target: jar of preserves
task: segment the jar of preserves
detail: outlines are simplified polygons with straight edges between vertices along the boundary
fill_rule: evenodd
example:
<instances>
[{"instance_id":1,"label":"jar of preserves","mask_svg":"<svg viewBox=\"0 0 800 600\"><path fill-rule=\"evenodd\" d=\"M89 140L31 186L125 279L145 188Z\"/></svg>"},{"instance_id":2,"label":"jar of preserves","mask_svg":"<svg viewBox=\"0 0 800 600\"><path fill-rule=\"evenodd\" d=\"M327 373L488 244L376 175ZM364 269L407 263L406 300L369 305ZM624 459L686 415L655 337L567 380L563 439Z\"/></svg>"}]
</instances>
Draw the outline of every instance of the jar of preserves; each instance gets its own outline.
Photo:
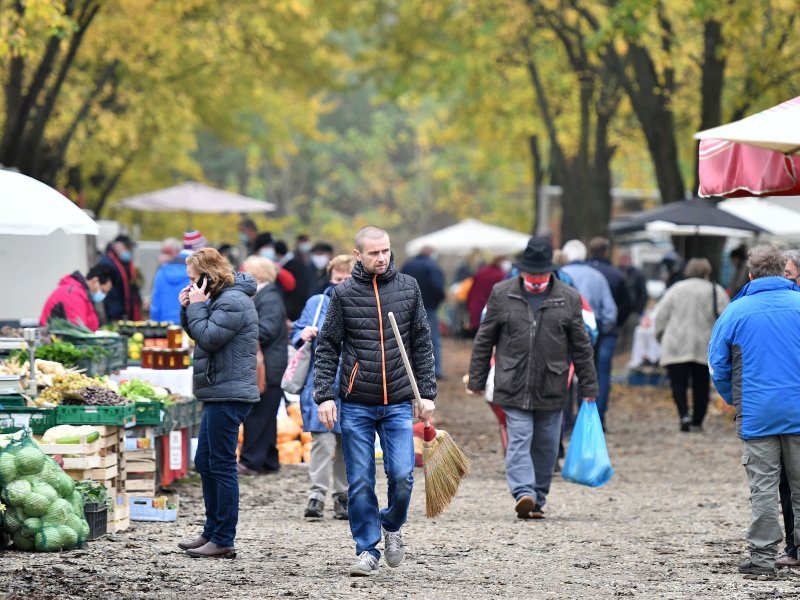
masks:
<instances>
[{"instance_id":1,"label":"jar of preserves","mask_svg":"<svg viewBox=\"0 0 800 600\"><path fill-rule=\"evenodd\" d=\"M141 355L141 364L142 368L147 369L154 369L154 348L147 346L149 347L143 347Z\"/></svg>"},{"instance_id":2,"label":"jar of preserves","mask_svg":"<svg viewBox=\"0 0 800 600\"><path fill-rule=\"evenodd\" d=\"M160 348L156 348L153 350L154 354L154 369L163 370L169 368L169 359L168 352L164 349Z\"/></svg>"},{"instance_id":3,"label":"jar of preserves","mask_svg":"<svg viewBox=\"0 0 800 600\"><path fill-rule=\"evenodd\" d=\"M182 347L182 343L183 331L181 327L176 325L172 325L167 328L167 343L169 348L174 349L178 349Z\"/></svg>"}]
</instances>

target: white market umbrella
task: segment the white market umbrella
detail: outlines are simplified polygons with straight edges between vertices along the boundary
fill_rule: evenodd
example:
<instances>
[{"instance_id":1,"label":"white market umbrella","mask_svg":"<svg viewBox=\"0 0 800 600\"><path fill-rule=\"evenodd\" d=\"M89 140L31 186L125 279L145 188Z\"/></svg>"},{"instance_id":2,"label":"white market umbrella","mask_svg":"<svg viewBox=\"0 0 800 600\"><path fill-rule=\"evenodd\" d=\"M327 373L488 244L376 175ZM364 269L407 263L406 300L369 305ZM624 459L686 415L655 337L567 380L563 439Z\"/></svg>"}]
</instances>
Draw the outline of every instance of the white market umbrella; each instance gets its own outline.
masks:
<instances>
[{"instance_id":1,"label":"white market umbrella","mask_svg":"<svg viewBox=\"0 0 800 600\"><path fill-rule=\"evenodd\" d=\"M121 200L117 206L137 210L155 212L227 213L273 212L276 208L274 204L218 189L195 182L187 182L180 185L134 196Z\"/></svg>"},{"instance_id":2,"label":"white market umbrella","mask_svg":"<svg viewBox=\"0 0 800 600\"><path fill-rule=\"evenodd\" d=\"M493 225L489 225L473 219L468 219L459 223L429 234L413 239L406 244L406 255L411 256L416 255L426 246L431 246L441 255L466 255L475 250L497 255L504 254L515 254L524 250L531 236L523 233Z\"/></svg>"},{"instance_id":3,"label":"white market umbrella","mask_svg":"<svg viewBox=\"0 0 800 600\"><path fill-rule=\"evenodd\" d=\"M709 129L695 134L694 138L700 140L724 140L767 149L786 154L795 154L800 153L800 96L772 108L743 119L734 122Z\"/></svg>"},{"instance_id":4,"label":"white market umbrella","mask_svg":"<svg viewBox=\"0 0 800 600\"><path fill-rule=\"evenodd\" d=\"M35 179L19 173L0 169L0 234L46 236L60 230L67 234L77 234L98 235L99 226L73 202L51 187Z\"/></svg>"},{"instance_id":5,"label":"white market umbrella","mask_svg":"<svg viewBox=\"0 0 800 600\"><path fill-rule=\"evenodd\" d=\"M773 202L768 199L756 198L736 198L723 201L718 204L719 208L740 218L759 226L770 234L777 236L787 236L800 234L800 212L791 209Z\"/></svg>"}]
</instances>

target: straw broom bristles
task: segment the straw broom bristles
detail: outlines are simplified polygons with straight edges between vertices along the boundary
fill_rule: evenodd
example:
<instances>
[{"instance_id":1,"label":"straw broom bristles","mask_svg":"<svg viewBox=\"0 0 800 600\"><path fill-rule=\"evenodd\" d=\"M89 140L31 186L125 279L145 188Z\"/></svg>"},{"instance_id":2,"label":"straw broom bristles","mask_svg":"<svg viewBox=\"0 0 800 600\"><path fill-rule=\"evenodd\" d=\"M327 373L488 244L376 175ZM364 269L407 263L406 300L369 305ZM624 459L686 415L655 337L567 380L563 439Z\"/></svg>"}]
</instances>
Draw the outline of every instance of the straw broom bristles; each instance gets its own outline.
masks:
<instances>
[{"instance_id":1,"label":"straw broom bristles","mask_svg":"<svg viewBox=\"0 0 800 600\"><path fill-rule=\"evenodd\" d=\"M433 440L423 443L423 456L426 496L426 516L430 518L438 516L448 506L458 490L462 478L469 473L470 467L469 459L453 440L447 432L438 430Z\"/></svg>"},{"instance_id":2,"label":"straw broom bristles","mask_svg":"<svg viewBox=\"0 0 800 600\"><path fill-rule=\"evenodd\" d=\"M461 480L469 471L469 459L445 431L437 431L426 424L423 449L423 459L426 493L426 516L430 518L438 515L448 506L458 490ZM421 406L421 399L413 372L393 313L389 311L388 315L414 395L417 405Z\"/></svg>"}]
</instances>

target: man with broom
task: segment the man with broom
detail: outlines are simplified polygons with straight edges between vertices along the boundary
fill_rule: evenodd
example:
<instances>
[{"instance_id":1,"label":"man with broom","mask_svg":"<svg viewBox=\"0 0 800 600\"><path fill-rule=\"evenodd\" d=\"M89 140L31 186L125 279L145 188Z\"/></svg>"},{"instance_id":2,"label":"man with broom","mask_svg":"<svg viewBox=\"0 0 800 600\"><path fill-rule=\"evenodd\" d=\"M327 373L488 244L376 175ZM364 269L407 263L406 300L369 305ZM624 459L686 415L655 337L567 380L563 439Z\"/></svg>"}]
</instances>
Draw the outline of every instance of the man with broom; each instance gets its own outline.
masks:
<instances>
[{"instance_id":1,"label":"man with broom","mask_svg":"<svg viewBox=\"0 0 800 600\"><path fill-rule=\"evenodd\" d=\"M563 413L567 400L570 360L574 364L585 399L593 401L598 389L591 342L582 317L582 303L580 293L554 276L553 251L548 239L531 238L521 260L514 265L520 272L519 276L495 285L488 302L486 315L476 335L470 365L468 389L482 394L486 386L493 349L496 361L493 402L502 407L506 416L508 443L505 459L508 486L516 501L515 512L520 519L542 519L558 453Z\"/></svg>"},{"instance_id":2,"label":"man with broom","mask_svg":"<svg viewBox=\"0 0 800 600\"><path fill-rule=\"evenodd\" d=\"M392 259L388 234L382 228L367 226L356 234L354 255L357 261L350 279L334 288L325 321L319 334L314 375L314 397L321 423L330 430L339 419L348 481L349 520L358 558L349 573L354 576L367 576L377 571L381 552L377 548L383 531L385 559L390 568L402 563L405 551L401 528L405 524L413 485L414 451L412 426L413 416L428 421L435 410L433 399L437 392L431 336L421 293L416 280L397 271ZM388 485L388 507L380 510L375 492L375 455L374 444L376 432L380 439ZM388 319L389 312L394 313L404 346L410 350L410 359L422 398L419 404L414 403L414 393ZM333 388L341 356L340 382L341 414L337 414Z\"/></svg>"}]
</instances>

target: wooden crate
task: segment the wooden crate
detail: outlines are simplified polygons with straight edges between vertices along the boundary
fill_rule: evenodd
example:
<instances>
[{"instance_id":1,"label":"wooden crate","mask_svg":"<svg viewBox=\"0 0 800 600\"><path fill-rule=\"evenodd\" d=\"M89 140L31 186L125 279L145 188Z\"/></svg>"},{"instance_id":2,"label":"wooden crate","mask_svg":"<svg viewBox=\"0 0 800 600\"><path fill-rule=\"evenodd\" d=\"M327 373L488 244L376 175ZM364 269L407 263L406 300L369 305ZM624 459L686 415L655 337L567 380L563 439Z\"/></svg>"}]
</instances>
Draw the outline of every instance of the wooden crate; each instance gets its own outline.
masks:
<instances>
[{"instance_id":1,"label":"wooden crate","mask_svg":"<svg viewBox=\"0 0 800 600\"><path fill-rule=\"evenodd\" d=\"M134 473L156 473L156 454L155 450L140 450L136 451L124 451L122 462L126 475Z\"/></svg>"},{"instance_id":2,"label":"wooden crate","mask_svg":"<svg viewBox=\"0 0 800 600\"><path fill-rule=\"evenodd\" d=\"M69 470L65 469L65 472L76 481L86 480L87 479L104 483L109 480L113 480L117 477L119 472L116 462L113 463L115 464L105 467L85 469Z\"/></svg>"},{"instance_id":3,"label":"wooden crate","mask_svg":"<svg viewBox=\"0 0 800 600\"><path fill-rule=\"evenodd\" d=\"M149 493L154 494L157 488L155 474L128 474L123 482L125 493Z\"/></svg>"},{"instance_id":4,"label":"wooden crate","mask_svg":"<svg viewBox=\"0 0 800 600\"><path fill-rule=\"evenodd\" d=\"M102 469L118 465L118 457L116 453L110 454L102 456L99 453L86 456L73 458L67 457L63 457L63 469L68 471L72 470L79 471Z\"/></svg>"}]
</instances>

